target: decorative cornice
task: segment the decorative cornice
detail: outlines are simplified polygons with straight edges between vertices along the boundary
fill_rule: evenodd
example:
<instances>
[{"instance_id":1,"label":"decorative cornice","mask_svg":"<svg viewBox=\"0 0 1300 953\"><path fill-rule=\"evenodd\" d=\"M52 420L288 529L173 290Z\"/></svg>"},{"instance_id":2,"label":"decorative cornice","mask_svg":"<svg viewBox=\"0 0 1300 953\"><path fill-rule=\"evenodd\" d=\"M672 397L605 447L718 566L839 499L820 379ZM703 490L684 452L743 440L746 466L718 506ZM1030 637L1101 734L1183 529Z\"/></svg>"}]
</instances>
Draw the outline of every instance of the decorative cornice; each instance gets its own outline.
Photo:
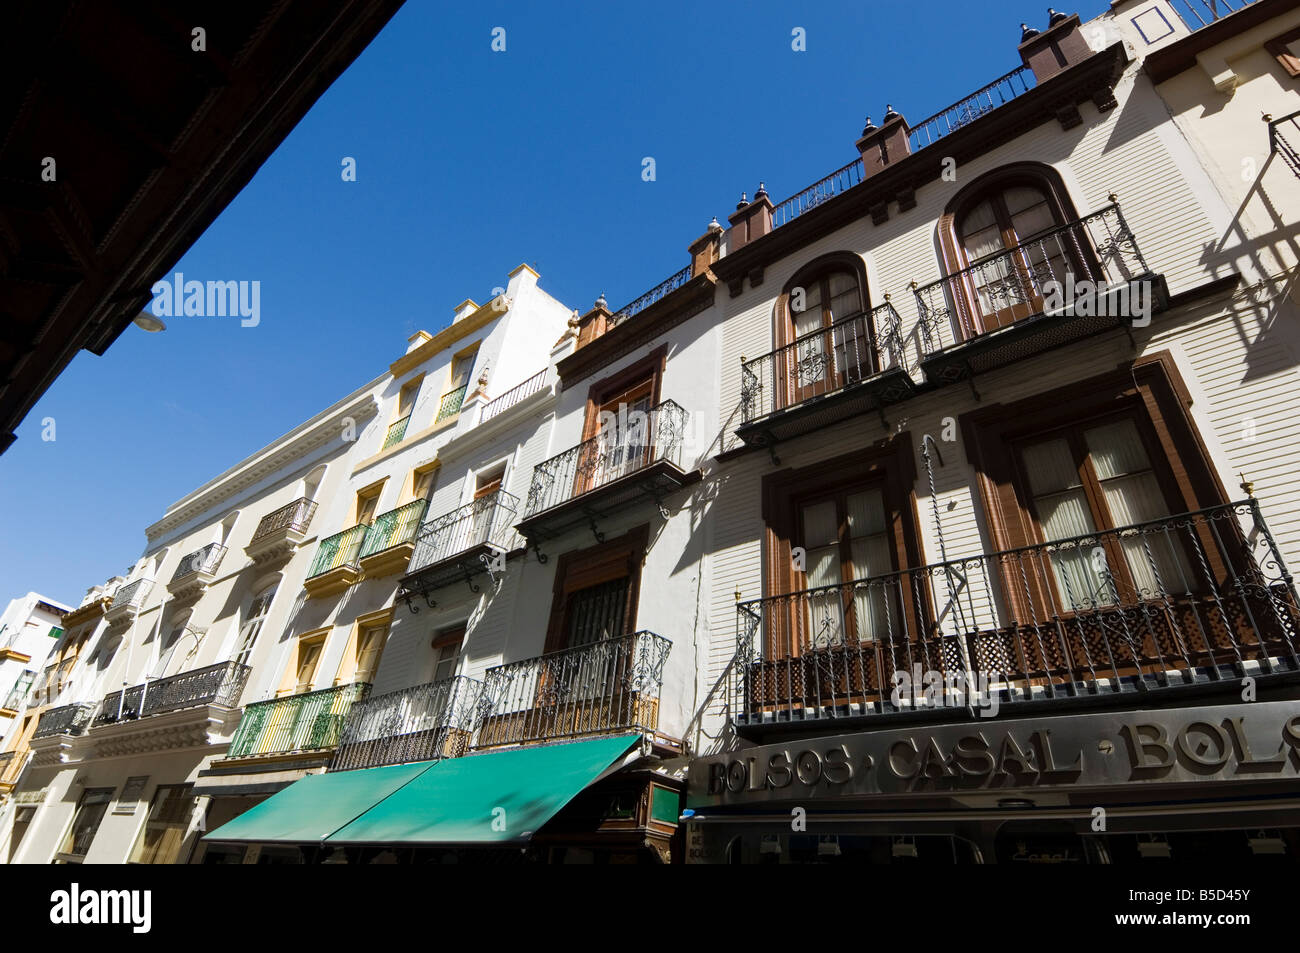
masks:
<instances>
[{"instance_id":1,"label":"decorative cornice","mask_svg":"<svg viewBox=\"0 0 1300 953\"><path fill-rule=\"evenodd\" d=\"M619 325L557 362L561 390L566 389L643 345L652 341L670 329L705 310L713 304L718 278L708 269Z\"/></svg>"},{"instance_id":2,"label":"decorative cornice","mask_svg":"<svg viewBox=\"0 0 1300 953\"><path fill-rule=\"evenodd\" d=\"M112 603L112 597L106 595L95 599L65 614L62 618L62 627L66 629L73 627L102 615Z\"/></svg>"},{"instance_id":3,"label":"decorative cornice","mask_svg":"<svg viewBox=\"0 0 1300 953\"><path fill-rule=\"evenodd\" d=\"M485 326L493 320L502 317L508 312L513 302L503 294L495 297L472 313L448 326L417 347L396 360L390 366L391 375L397 379L436 355L441 351ZM499 300L504 306L495 305Z\"/></svg>"},{"instance_id":4,"label":"decorative cornice","mask_svg":"<svg viewBox=\"0 0 1300 953\"><path fill-rule=\"evenodd\" d=\"M203 705L179 711L147 716L141 719L92 728L88 737L93 746L93 757L106 758L191 748L201 748L228 743L239 716L239 710L210 705Z\"/></svg>"},{"instance_id":5,"label":"decorative cornice","mask_svg":"<svg viewBox=\"0 0 1300 953\"><path fill-rule=\"evenodd\" d=\"M151 545L161 536L178 528L268 476L287 467L331 440L341 438L343 419L352 418L358 422L370 419L378 413L379 407L372 390L377 381L367 385L359 395L355 394L314 417L272 444L216 477L173 505L164 517L146 529L146 535Z\"/></svg>"},{"instance_id":6,"label":"decorative cornice","mask_svg":"<svg viewBox=\"0 0 1300 953\"><path fill-rule=\"evenodd\" d=\"M914 191L941 177L947 157L963 164L1007 143L1040 124L1051 121L1078 104L1108 95L1130 61L1122 42L1118 42L944 137L940 142L902 158L860 183L711 264L711 270L737 295L743 279L757 275L760 282L764 268L803 247L903 197L905 205L914 205Z\"/></svg>"}]
</instances>

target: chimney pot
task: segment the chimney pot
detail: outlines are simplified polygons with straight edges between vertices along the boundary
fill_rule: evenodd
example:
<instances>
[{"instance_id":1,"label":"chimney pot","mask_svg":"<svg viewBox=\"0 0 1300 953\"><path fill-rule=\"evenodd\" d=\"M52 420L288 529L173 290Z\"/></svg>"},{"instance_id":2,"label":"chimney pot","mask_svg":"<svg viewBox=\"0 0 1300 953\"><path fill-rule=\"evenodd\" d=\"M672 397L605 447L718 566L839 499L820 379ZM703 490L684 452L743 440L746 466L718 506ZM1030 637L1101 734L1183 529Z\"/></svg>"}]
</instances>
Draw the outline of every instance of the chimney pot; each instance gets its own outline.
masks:
<instances>
[{"instance_id":1,"label":"chimney pot","mask_svg":"<svg viewBox=\"0 0 1300 953\"><path fill-rule=\"evenodd\" d=\"M900 118L899 114L893 110L892 105L887 104L887 110L884 118L884 122L888 123L895 119Z\"/></svg>"},{"instance_id":2,"label":"chimney pot","mask_svg":"<svg viewBox=\"0 0 1300 953\"><path fill-rule=\"evenodd\" d=\"M606 297L602 291L594 303L593 307L608 310Z\"/></svg>"},{"instance_id":3,"label":"chimney pot","mask_svg":"<svg viewBox=\"0 0 1300 953\"><path fill-rule=\"evenodd\" d=\"M760 184L755 196L755 200L758 200L759 198L769 196L764 186L764 182L760 180Z\"/></svg>"},{"instance_id":4,"label":"chimney pot","mask_svg":"<svg viewBox=\"0 0 1300 953\"><path fill-rule=\"evenodd\" d=\"M1031 39L1040 35L1040 31L1039 31L1030 27L1025 23L1021 23L1022 31L1021 43L1027 42Z\"/></svg>"},{"instance_id":5,"label":"chimney pot","mask_svg":"<svg viewBox=\"0 0 1300 953\"><path fill-rule=\"evenodd\" d=\"M749 203L747 199L747 192L742 192L741 200L737 204L736 209L739 210L747 207Z\"/></svg>"},{"instance_id":6,"label":"chimney pot","mask_svg":"<svg viewBox=\"0 0 1300 953\"><path fill-rule=\"evenodd\" d=\"M1049 18L1049 28L1053 27L1068 19L1070 15L1053 10L1055 9L1050 7L1048 8Z\"/></svg>"}]
</instances>

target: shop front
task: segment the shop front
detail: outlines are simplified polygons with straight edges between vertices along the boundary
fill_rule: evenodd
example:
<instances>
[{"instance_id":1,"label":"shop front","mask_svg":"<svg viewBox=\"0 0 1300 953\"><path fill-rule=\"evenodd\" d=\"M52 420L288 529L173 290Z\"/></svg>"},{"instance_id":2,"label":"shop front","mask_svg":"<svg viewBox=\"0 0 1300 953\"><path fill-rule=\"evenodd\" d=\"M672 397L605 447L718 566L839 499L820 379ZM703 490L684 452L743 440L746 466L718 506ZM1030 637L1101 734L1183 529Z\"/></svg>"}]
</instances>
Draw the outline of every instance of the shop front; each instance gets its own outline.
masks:
<instances>
[{"instance_id":1,"label":"shop front","mask_svg":"<svg viewBox=\"0 0 1300 953\"><path fill-rule=\"evenodd\" d=\"M696 759L690 766L687 797L687 863L1117 863L1168 860L1263 860L1295 863L1300 857L1300 701L1279 700L1199 707L1078 713L1047 718L968 721L789 740Z\"/></svg>"}]
</instances>

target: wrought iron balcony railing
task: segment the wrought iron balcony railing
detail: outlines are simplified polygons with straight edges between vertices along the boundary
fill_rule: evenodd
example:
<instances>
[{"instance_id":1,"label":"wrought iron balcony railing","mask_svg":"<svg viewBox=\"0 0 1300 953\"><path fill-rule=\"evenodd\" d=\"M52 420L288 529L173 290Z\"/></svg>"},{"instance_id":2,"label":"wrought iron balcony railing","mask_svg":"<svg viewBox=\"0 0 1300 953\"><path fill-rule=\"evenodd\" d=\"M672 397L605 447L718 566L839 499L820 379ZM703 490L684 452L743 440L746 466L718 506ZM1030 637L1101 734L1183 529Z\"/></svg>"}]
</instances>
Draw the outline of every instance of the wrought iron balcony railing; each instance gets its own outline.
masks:
<instances>
[{"instance_id":1,"label":"wrought iron balcony railing","mask_svg":"<svg viewBox=\"0 0 1300 953\"><path fill-rule=\"evenodd\" d=\"M435 419L436 423L458 414L462 406L467 392L468 382L442 396L438 413Z\"/></svg>"},{"instance_id":2,"label":"wrought iron balcony railing","mask_svg":"<svg viewBox=\"0 0 1300 953\"><path fill-rule=\"evenodd\" d=\"M1025 93L1034 86L1034 73L1028 66L1022 66L1000 77L982 88L931 116L915 124L909 124L908 131L911 150L915 152L933 143Z\"/></svg>"},{"instance_id":3,"label":"wrought iron balcony railing","mask_svg":"<svg viewBox=\"0 0 1300 953\"><path fill-rule=\"evenodd\" d=\"M466 752L473 729L482 682L462 676L458 676L368 698L354 704L345 721L330 768L335 771L460 756Z\"/></svg>"},{"instance_id":4,"label":"wrought iron balcony railing","mask_svg":"<svg viewBox=\"0 0 1300 953\"><path fill-rule=\"evenodd\" d=\"M525 507L525 518L538 514L663 461L680 466L688 413L674 401L666 400L647 411L621 411L617 419L602 421L601 433L537 465L534 470Z\"/></svg>"},{"instance_id":5,"label":"wrought iron balcony railing","mask_svg":"<svg viewBox=\"0 0 1300 953\"><path fill-rule=\"evenodd\" d=\"M742 418L745 423L860 384L886 368L903 367L905 360L900 317L891 304L887 303L867 313L858 313L836 321L831 325L800 337L776 350L742 364Z\"/></svg>"},{"instance_id":6,"label":"wrought iron balcony railing","mask_svg":"<svg viewBox=\"0 0 1300 953\"><path fill-rule=\"evenodd\" d=\"M387 449L402 441L404 437L410 417L409 413L408 415L392 423L388 428L382 445L381 450Z\"/></svg>"},{"instance_id":7,"label":"wrought iron balcony railing","mask_svg":"<svg viewBox=\"0 0 1300 953\"><path fill-rule=\"evenodd\" d=\"M389 549L411 542L414 538L427 506L427 500L419 499L376 517L367 531L357 559L363 559Z\"/></svg>"},{"instance_id":8,"label":"wrought iron balcony railing","mask_svg":"<svg viewBox=\"0 0 1300 953\"><path fill-rule=\"evenodd\" d=\"M1190 31L1194 32L1248 6L1257 0L1171 0L1171 5Z\"/></svg>"},{"instance_id":9,"label":"wrought iron balcony railing","mask_svg":"<svg viewBox=\"0 0 1300 953\"><path fill-rule=\"evenodd\" d=\"M214 542L194 552L187 555L180 560L170 581L174 583L185 577L194 574L211 574L216 572L226 553L226 546Z\"/></svg>"},{"instance_id":10,"label":"wrought iron balcony railing","mask_svg":"<svg viewBox=\"0 0 1300 953\"><path fill-rule=\"evenodd\" d=\"M278 532L291 531L305 533L308 529L316 508L317 504L310 499L300 498L272 512L261 519L250 541L255 543Z\"/></svg>"},{"instance_id":11,"label":"wrought iron balcony railing","mask_svg":"<svg viewBox=\"0 0 1300 953\"><path fill-rule=\"evenodd\" d=\"M491 668L485 674L479 705L480 718L474 748L564 738L626 730L652 730L657 727L663 671L672 644L667 639L646 630Z\"/></svg>"},{"instance_id":12,"label":"wrought iron balcony railing","mask_svg":"<svg viewBox=\"0 0 1300 953\"><path fill-rule=\"evenodd\" d=\"M1129 282L1149 276L1149 268L1117 203L1113 202L1096 213L1047 230L1009 250L993 254L956 273L915 290L925 353L933 354L954 343L964 342L1042 313L1060 299L1067 314L1073 312L1076 300L1067 296L1085 291L1106 293L1108 289L1125 288L1125 299ZM1113 324L1125 318L1118 301L1111 301L1106 311Z\"/></svg>"},{"instance_id":13,"label":"wrought iron balcony railing","mask_svg":"<svg viewBox=\"0 0 1300 953\"><path fill-rule=\"evenodd\" d=\"M1006 702L1042 703L1088 696L1115 697L1217 683L1235 687L1244 674L1268 675L1300 671L1297 649L1300 609L1292 580L1254 498L1135 525L1012 550L981 555L738 604L738 657L723 705L737 725L897 714L927 708L925 679L934 678L946 706L964 707L971 696L954 695L952 686L990 687Z\"/></svg>"},{"instance_id":14,"label":"wrought iron balcony railing","mask_svg":"<svg viewBox=\"0 0 1300 953\"><path fill-rule=\"evenodd\" d=\"M109 611L118 610L126 608L139 608L151 592L153 585L153 579L140 579L121 586L115 592Z\"/></svg>"},{"instance_id":15,"label":"wrought iron balcony railing","mask_svg":"<svg viewBox=\"0 0 1300 953\"><path fill-rule=\"evenodd\" d=\"M248 666L228 661L144 683L106 695L100 704L94 722L95 726L130 720L194 707L210 705L235 708L250 671Z\"/></svg>"},{"instance_id":16,"label":"wrought iron balcony railing","mask_svg":"<svg viewBox=\"0 0 1300 953\"><path fill-rule=\"evenodd\" d=\"M369 526L365 524L360 524L322 540L307 576L310 579L341 567L355 567L359 560L359 554L365 541Z\"/></svg>"},{"instance_id":17,"label":"wrought iron balcony railing","mask_svg":"<svg viewBox=\"0 0 1300 953\"><path fill-rule=\"evenodd\" d=\"M41 714L37 727L33 733L32 738L39 739L61 734L80 735L87 729L98 706L94 703L76 703L48 710Z\"/></svg>"},{"instance_id":18,"label":"wrought iron balcony railing","mask_svg":"<svg viewBox=\"0 0 1300 953\"><path fill-rule=\"evenodd\" d=\"M544 369L533 376L502 394L485 405L480 417L480 423L485 422L504 412L525 399L542 390L548 372Z\"/></svg>"},{"instance_id":19,"label":"wrought iron balcony railing","mask_svg":"<svg viewBox=\"0 0 1300 953\"><path fill-rule=\"evenodd\" d=\"M643 310L689 282L692 277L692 266L688 265L611 315L606 322L607 331L623 323Z\"/></svg>"},{"instance_id":20,"label":"wrought iron balcony railing","mask_svg":"<svg viewBox=\"0 0 1300 953\"><path fill-rule=\"evenodd\" d=\"M519 501L515 496L502 490L498 490L427 522L417 531L415 548L408 571L413 574L424 568L436 565L477 547L489 543L504 545L517 515Z\"/></svg>"},{"instance_id":21,"label":"wrought iron balcony railing","mask_svg":"<svg viewBox=\"0 0 1300 953\"><path fill-rule=\"evenodd\" d=\"M1270 153L1279 155L1296 177L1300 179L1300 111L1278 119L1272 119L1266 115L1269 127L1270 145Z\"/></svg>"},{"instance_id":22,"label":"wrought iron balcony railing","mask_svg":"<svg viewBox=\"0 0 1300 953\"><path fill-rule=\"evenodd\" d=\"M245 706L241 720L227 752L227 759L234 759L301 752L307 753L331 749L337 744L343 724L353 704L368 693L370 684L356 683L249 704Z\"/></svg>"}]
</instances>

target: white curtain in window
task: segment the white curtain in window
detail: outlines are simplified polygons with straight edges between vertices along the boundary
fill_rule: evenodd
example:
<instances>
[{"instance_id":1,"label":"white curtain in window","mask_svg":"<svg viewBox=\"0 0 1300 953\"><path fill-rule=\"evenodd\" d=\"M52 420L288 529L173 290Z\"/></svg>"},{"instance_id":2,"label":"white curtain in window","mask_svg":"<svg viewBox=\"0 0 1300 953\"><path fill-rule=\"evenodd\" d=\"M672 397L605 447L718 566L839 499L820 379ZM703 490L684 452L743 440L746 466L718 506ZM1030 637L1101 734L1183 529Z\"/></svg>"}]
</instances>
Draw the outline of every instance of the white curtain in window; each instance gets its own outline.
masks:
<instances>
[{"instance_id":1,"label":"white curtain in window","mask_svg":"<svg viewBox=\"0 0 1300 953\"><path fill-rule=\"evenodd\" d=\"M885 576L893 570L890 552L890 536L888 532L882 490L873 489L849 495L847 511L854 579L866 583L855 586L853 598L857 638L864 641L885 637L898 626L898 620L890 618L889 613L896 605L896 578Z\"/></svg>"},{"instance_id":2,"label":"white curtain in window","mask_svg":"<svg viewBox=\"0 0 1300 953\"><path fill-rule=\"evenodd\" d=\"M1025 447L1023 453L1026 474L1046 543L1068 540L1094 532L1095 527L1068 441L1058 438ZM1059 611L1071 611L1113 601L1105 573L1107 566L1099 545L1085 543L1077 545L1072 544L1050 553Z\"/></svg>"},{"instance_id":3,"label":"white curtain in window","mask_svg":"<svg viewBox=\"0 0 1300 953\"><path fill-rule=\"evenodd\" d=\"M807 627L804 642L814 647L842 643L844 634L843 597L839 584L843 582L840 561L838 510L834 501L825 501L802 507L807 588L814 589L825 586L836 587L807 597L807 608L803 624Z\"/></svg>"},{"instance_id":4,"label":"white curtain in window","mask_svg":"<svg viewBox=\"0 0 1300 953\"><path fill-rule=\"evenodd\" d=\"M1121 420L1085 431L1085 440L1102 488L1105 502L1115 526L1120 528L1160 520L1169 515L1169 510L1136 427L1131 420ZM1182 548L1173 529L1167 532L1121 533L1120 544L1139 597L1156 597L1162 592L1185 593L1192 587L1192 574Z\"/></svg>"}]
</instances>

